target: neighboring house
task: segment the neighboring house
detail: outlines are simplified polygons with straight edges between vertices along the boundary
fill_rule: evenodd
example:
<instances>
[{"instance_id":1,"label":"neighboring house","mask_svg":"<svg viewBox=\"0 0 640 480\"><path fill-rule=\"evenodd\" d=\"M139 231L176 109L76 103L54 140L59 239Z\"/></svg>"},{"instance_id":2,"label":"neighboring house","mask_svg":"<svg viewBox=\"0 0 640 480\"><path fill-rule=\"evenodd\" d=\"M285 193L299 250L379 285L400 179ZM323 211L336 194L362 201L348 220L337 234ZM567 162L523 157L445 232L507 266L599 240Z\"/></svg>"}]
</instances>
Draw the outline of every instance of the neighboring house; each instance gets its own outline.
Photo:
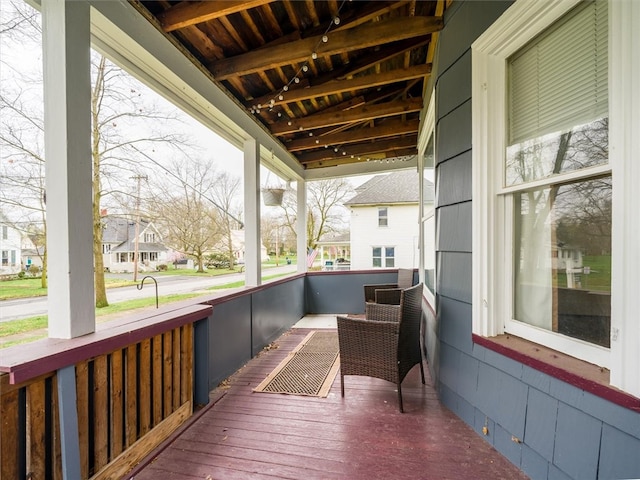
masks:
<instances>
[{"instance_id":1,"label":"neighboring house","mask_svg":"<svg viewBox=\"0 0 640 480\"><path fill-rule=\"evenodd\" d=\"M1 212L0 215L0 275L13 274L18 273L21 269L21 244L22 237L19 231L13 227L6 217Z\"/></svg>"},{"instance_id":2,"label":"neighboring house","mask_svg":"<svg viewBox=\"0 0 640 480\"><path fill-rule=\"evenodd\" d=\"M351 234L348 232L343 234L333 235L323 237L320 241L318 241L316 246L319 251L319 256L323 270L349 270L351 267Z\"/></svg>"},{"instance_id":3,"label":"neighboring house","mask_svg":"<svg viewBox=\"0 0 640 480\"><path fill-rule=\"evenodd\" d=\"M114 272L133 272L134 266L135 241L136 225L135 221L126 218L114 216L106 216L102 217L103 225L103 259L105 271ZM139 258L138 265L138 271L155 271L160 264L167 264L167 255L168 249L163 245L161 235L152 223L141 219L139 226L138 245Z\"/></svg>"},{"instance_id":4,"label":"neighboring house","mask_svg":"<svg viewBox=\"0 0 640 480\"><path fill-rule=\"evenodd\" d=\"M351 269L388 268L413 268L418 266L418 221L420 213L419 194L419 173L414 170L403 170L384 175L377 175L358 188L356 196L344 204L351 210ZM425 179L425 195L430 192L425 201L425 209L433 210L433 183Z\"/></svg>"},{"instance_id":5,"label":"neighboring house","mask_svg":"<svg viewBox=\"0 0 640 480\"><path fill-rule=\"evenodd\" d=\"M245 264L245 230L231 230L232 248L236 264ZM225 255L228 253L228 247L226 238L215 244L217 245L213 248L213 252ZM269 258L266 247L261 243L261 261L263 262L269 260Z\"/></svg>"},{"instance_id":6,"label":"neighboring house","mask_svg":"<svg viewBox=\"0 0 640 480\"><path fill-rule=\"evenodd\" d=\"M21 260L23 268L28 271L31 266L35 266L42 270L45 250L45 246L36 246L30 237L25 235L22 239L21 250Z\"/></svg>"}]
</instances>

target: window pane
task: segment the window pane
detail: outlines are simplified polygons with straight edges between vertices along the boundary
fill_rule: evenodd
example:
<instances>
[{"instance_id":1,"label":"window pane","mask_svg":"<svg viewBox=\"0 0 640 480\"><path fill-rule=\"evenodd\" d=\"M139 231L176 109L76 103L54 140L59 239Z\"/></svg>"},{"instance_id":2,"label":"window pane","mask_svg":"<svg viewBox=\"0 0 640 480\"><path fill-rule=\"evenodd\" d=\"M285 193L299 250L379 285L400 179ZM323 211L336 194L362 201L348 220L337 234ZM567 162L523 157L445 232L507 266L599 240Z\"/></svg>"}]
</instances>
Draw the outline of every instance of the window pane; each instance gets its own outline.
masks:
<instances>
[{"instance_id":1,"label":"window pane","mask_svg":"<svg viewBox=\"0 0 640 480\"><path fill-rule=\"evenodd\" d=\"M514 211L515 319L542 328L603 346L608 347L610 335L611 253L611 177L604 177L515 194Z\"/></svg>"},{"instance_id":2,"label":"window pane","mask_svg":"<svg viewBox=\"0 0 640 480\"><path fill-rule=\"evenodd\" d=\"M385 267L386 267L390 268L395 266L394 258L386 258L385 261Z\"/></svg>"},{"instance_id":3,"label":"window pane","mask_svg":"<svg viewBox=\"0 0 640 480\"><path fill-rule=\"evenodd\" d=\"M608 163L608 118L602 118L588 124L577 126L565 132L557 132L521 142L507 147L506 164L506 186L516 185L563 173Z\"/></svg>"},{"instance_id":4,"label":"window pane","mask_svg":"<svg viewBox=\"0 0 640 480\"><path fill-rule=\"evenodd\" d=\"M387 226L388 224L388 220L387 207L379 207L378 210L378 222L379 226Z\"/></svg>"},{"instance_id":5,"label":"window pane","mask_svg":"<svg viewBox=\"0 0 640 480\"><path fill-rule=\"evenodd\" d=\"M394 247L385 247L385 257L393 257L395 256L394 251Z\"/></svg>"},{"instance_id":6,"label":"window pane","mask_svg":"<svg viewBox=\"0 0 640 480\"><path fill-rule=\"evenodd\" d=\"M375 267L382 267L381 258L377 257L376 259L374 256L372 266Z\"/></svg>"},{"instance_id":7,"label":"window pane","mask_svg":"<svg viewBox=\"0 0 640 480\"><path fill-rule=\"evenodd\" d=\"M435 216L432 216L423 222L424 232L424 239L423 252L424 254L425 284L433 294L435 291Z\"/></svg>"},{"instance_id":8,"label":"window pane","mask_svg":"<svg viewBox=\"0 0 640 480\"><path fill-rule=\"evenodd\" d=\"M373 257L381 257L382 255L381 251L381 247L373 247Z\"/></svg>"}]
</instances>

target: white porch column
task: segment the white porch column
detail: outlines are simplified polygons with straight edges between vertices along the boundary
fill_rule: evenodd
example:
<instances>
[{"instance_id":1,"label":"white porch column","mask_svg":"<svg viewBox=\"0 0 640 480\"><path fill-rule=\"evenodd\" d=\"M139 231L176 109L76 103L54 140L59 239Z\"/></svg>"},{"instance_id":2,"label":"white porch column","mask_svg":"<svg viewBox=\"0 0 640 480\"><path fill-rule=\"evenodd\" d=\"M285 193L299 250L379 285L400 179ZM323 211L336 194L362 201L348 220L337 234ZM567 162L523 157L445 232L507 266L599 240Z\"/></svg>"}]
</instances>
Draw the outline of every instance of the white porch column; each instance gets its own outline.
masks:
<instances>
[{"instance_id":1,"label":"white porch column","mask_svg":"<svg viewBox=\"0 0 640 480\"><path fill-rule=\"evenodd\" d=\"M47 222L49 336L55 338L73 338L95 331L95 309L92 244L92 182L90 96L90 11L88 3L70 0L42 0L44 72L44 94Z\"/></svg>"},{"instance_id":2,"label":"white porch column","mask_svg":"<svg viewBox=\"0 0 640 480\"><path fill-rule=\"evenodd\" d=\"M245 286L256 286L261 284L261 254L260 223L261 216L260 199L260 145L256 139L245 140L244 149L244 206L245 240Z\"/></svg>"},{"instance_id":3,"label":"white porch column","mask_svg":"<svg viewBox=\"0 0 640 480\"><path fill-rule=\"evenodd\" d=\"M297 215L296 222L297 244L297 273L303 273L307 271L307 234L306 225L307 215L306 192L306 182L303 180L297 180Z\"/></svg>"}]
</instances>

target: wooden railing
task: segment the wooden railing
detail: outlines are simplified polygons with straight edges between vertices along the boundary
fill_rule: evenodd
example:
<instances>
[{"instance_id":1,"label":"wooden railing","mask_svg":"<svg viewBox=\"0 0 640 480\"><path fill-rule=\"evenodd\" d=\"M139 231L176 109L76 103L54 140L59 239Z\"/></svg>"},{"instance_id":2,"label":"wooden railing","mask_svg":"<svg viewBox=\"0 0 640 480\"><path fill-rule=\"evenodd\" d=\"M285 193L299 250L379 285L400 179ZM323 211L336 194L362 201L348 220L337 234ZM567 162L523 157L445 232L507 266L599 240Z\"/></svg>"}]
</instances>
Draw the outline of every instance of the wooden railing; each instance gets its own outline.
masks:
<instances>
[{"instance_id":1,"label":"wooden railing","mask_svg":"<svg viewBox=\"0 0 640 480\"><path fill-rule=\"evenodd\" d=\"M169 330L157 332L157 328L128 335L134 342L74 363L77 417L77 440L81 478L120 478L191 415L193 407L194 329L192 322L184 323L169 326ZM63 464L58 383L59 369L68 365L57 365L51 371L18 383L10 383L11 375L0 373L0 476L3 480L24 479L62 479ZM30 349L38 346L30 344Z\"/></svg>"}]
</instances>

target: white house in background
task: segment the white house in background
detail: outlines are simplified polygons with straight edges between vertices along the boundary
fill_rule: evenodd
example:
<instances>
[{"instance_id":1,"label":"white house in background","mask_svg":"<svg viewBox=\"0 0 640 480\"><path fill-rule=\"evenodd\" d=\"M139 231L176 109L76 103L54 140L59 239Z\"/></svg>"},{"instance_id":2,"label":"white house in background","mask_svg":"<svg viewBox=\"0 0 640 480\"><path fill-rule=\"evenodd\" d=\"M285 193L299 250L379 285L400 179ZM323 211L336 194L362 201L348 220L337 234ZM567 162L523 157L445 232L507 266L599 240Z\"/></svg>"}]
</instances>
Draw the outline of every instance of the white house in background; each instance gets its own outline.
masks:
<instances>
[{"instance_id":1,"label":"white house in background","mask_svg":"<svg viewBox=\"0 0 640 480\"><path fill-rule=\"evenodd\" d=\"M42 270L45 250L44 246L36 246L32 239L28 235L22 236L21 249L21 258L22 266L27 272L31 266L35 266Z\"/></svg>"},{"instance_id":2,"label":"white house in background","mask_svg":"<svg viewBox=\"0 0 640 480\"><path fill-rule=\"evenodd\" d=\"M234 257L237 264L245 264L245 230L235 229L231 231L231 238ZM225 255L228 253L228 247L226 239L219 241L213 249L213 252ZM267 250L267 249L263 243L261 243L261 261L264 262L270 259Z\"/></svg>"},{"instance_id":3,"label":"white house in background","mask_svg":"<svg viewBox=\"0 0 640 480\"><path fill-rule=\"evenodd\" d=\"M388 174L375 176L357 189L357 194L344 205L350 208L351 252L351 269L392 268L415 268L419 266L418 236L419 214L419 189L418 172L413 170L403 170ZM433 210L433 183L425 179L425 210L424 215Z\"/></svg>"},{"instance_id":4,"label":"white house in background","mask_svg":"<svg viewBox=\"0 0 640 480\"><path fill-rule=\"evenodd\" d=\"M134 272L134 261L136 230L136 221L125 218L107 215L102 218L103 226L103 259L105 271L121 273ZM139 256L138 271L155 271L160 264L167 264L167 255L168 249L163 245L160 233L152 223L142 219L139 224L138 247Z\"/></svg>"},{"instance_id":5,"label":"white house in background","mask_svg":"<svg viewBox=\"0 0 640 480\"><path fill-rule=\"evenodd\" d=\"M16 228L15 229L4 215L0 212L0 271L0 275L14 274L20 272L21 268L21 234Z\"/></svg>"}]
</instances>

